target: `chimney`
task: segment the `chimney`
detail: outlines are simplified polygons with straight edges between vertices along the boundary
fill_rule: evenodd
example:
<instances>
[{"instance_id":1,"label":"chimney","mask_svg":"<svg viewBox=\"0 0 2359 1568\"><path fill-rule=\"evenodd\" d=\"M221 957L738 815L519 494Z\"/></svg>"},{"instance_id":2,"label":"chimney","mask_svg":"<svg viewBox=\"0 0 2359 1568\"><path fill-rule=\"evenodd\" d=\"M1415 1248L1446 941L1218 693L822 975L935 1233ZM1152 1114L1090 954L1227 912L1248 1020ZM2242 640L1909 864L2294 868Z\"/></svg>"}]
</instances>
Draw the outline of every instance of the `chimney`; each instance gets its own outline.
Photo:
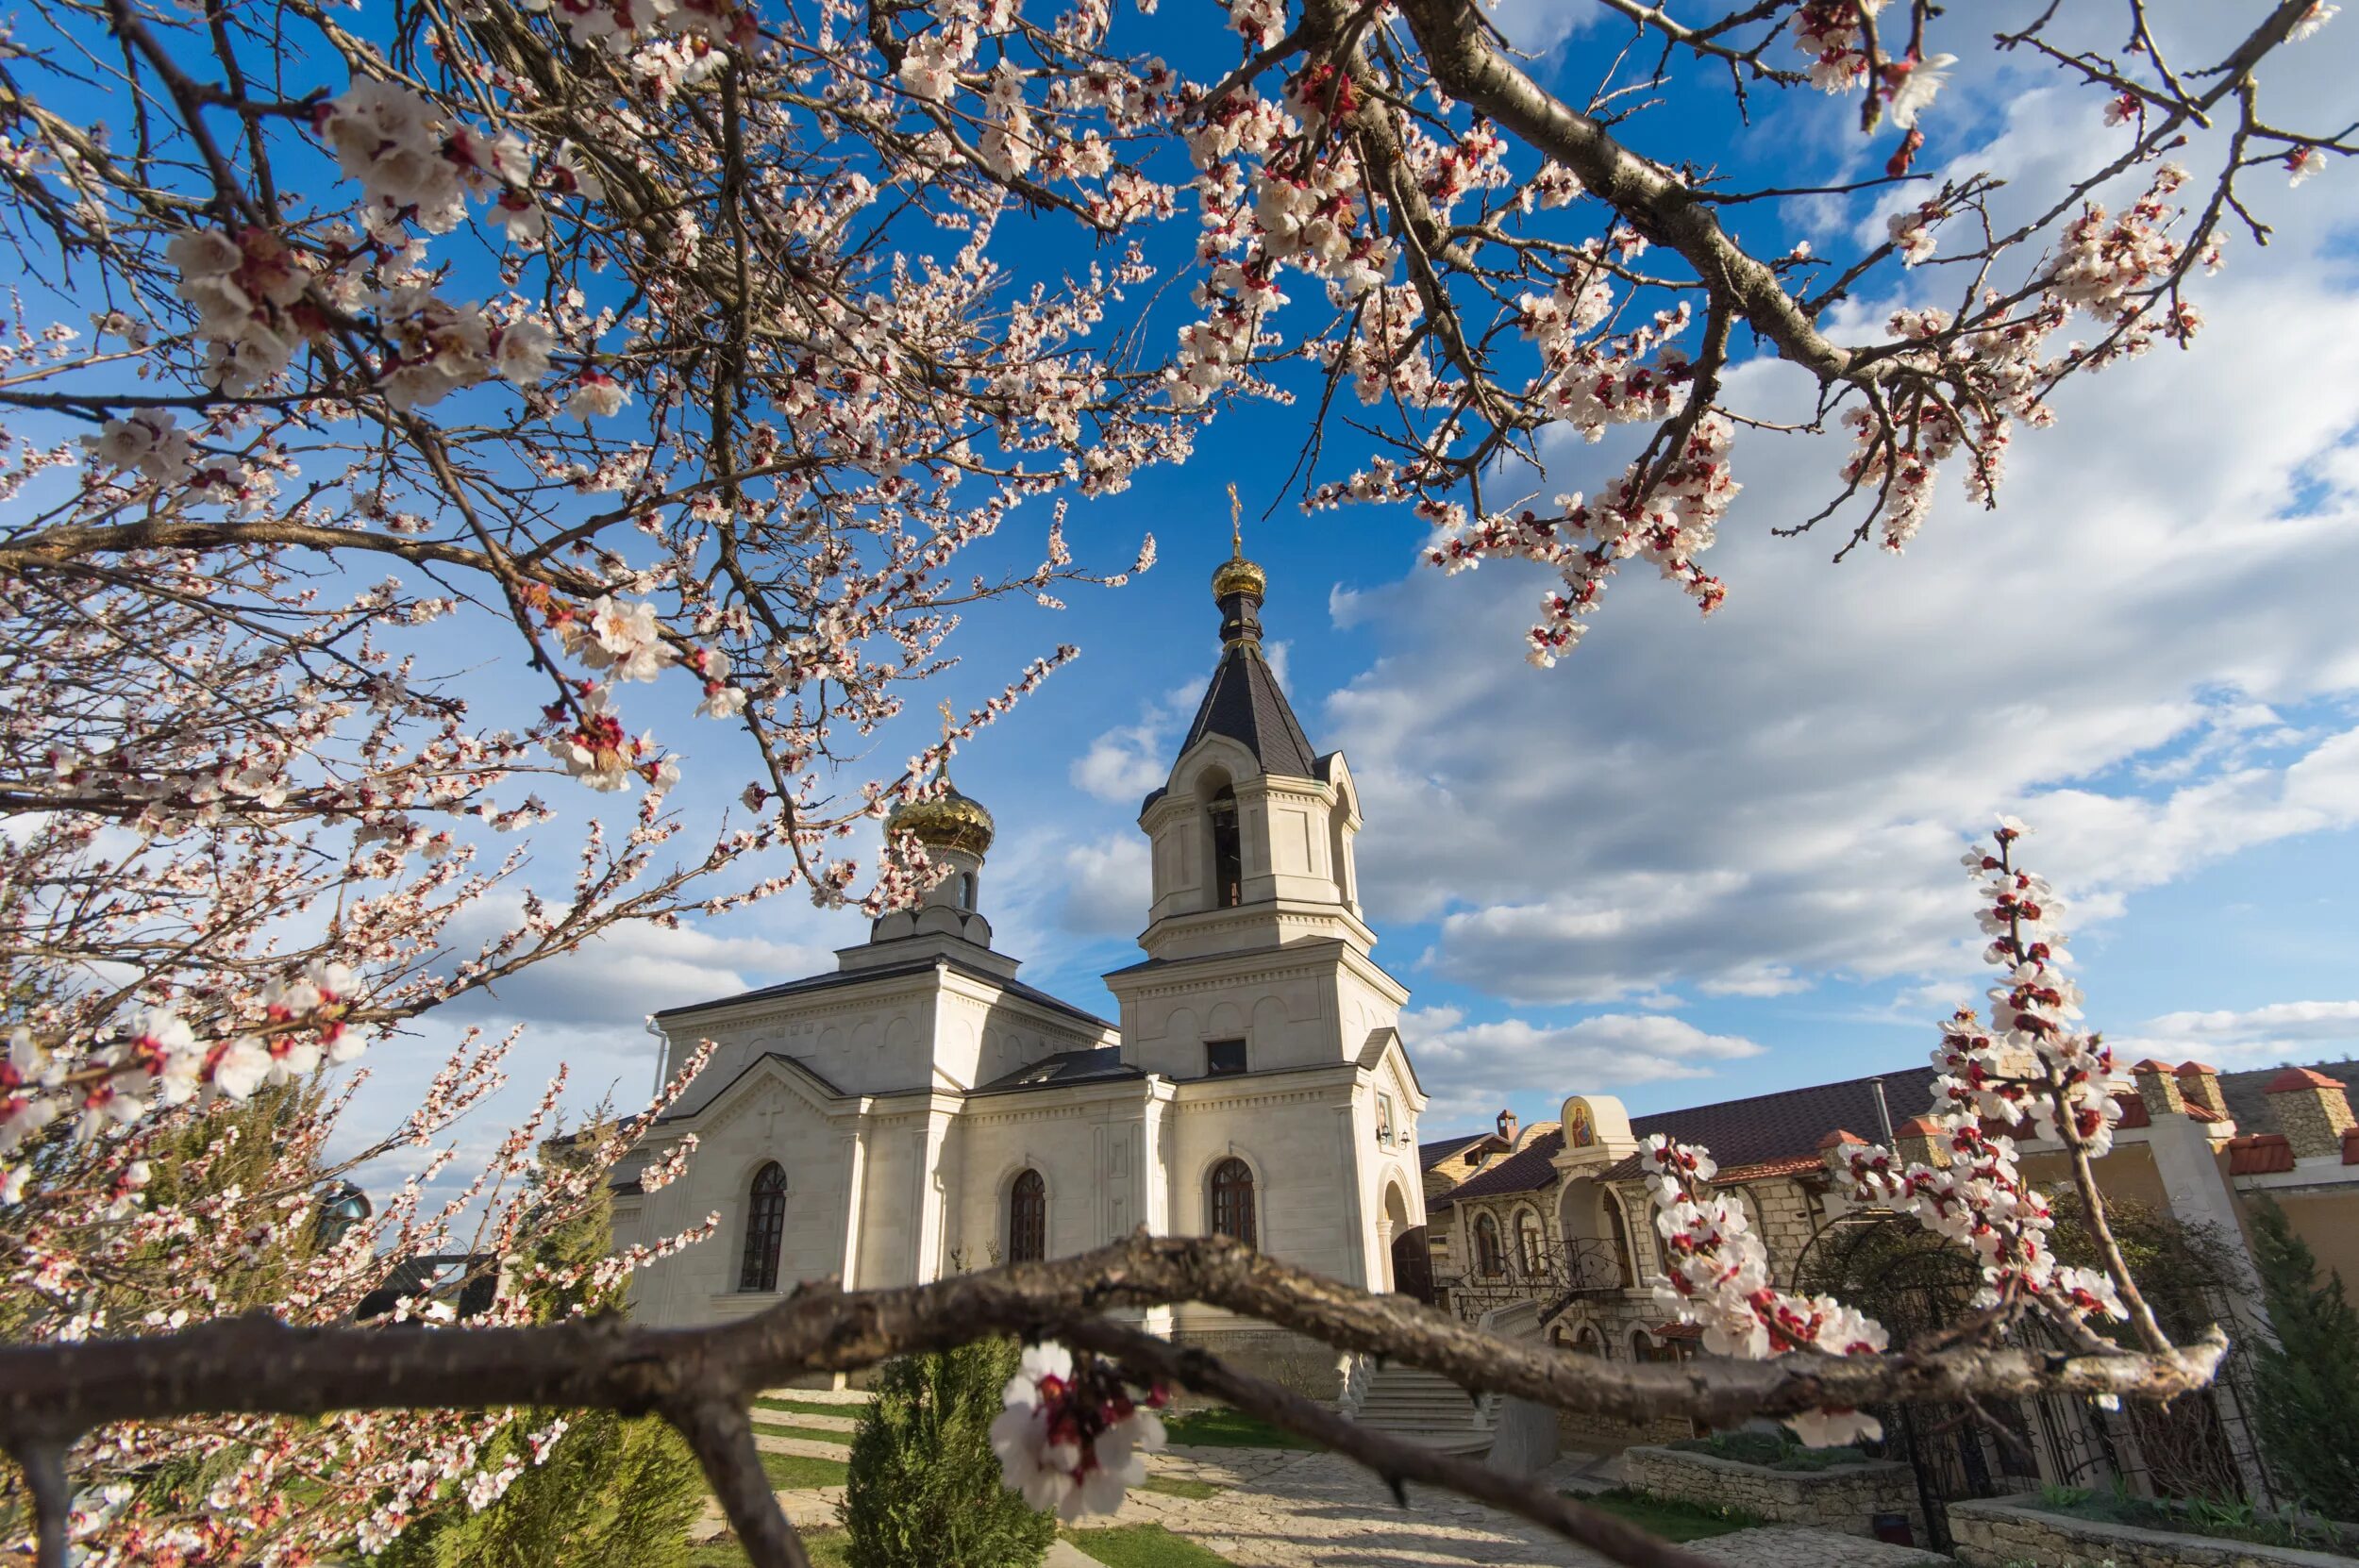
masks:
<instances>
[{"instance_id":1,"label":"chimney","mask_svg":"<svg viewBox=\"0 0 2359 1568\"><path fill-rule=\"evenodd\" d=\"M2183 1099L2190 1105L2210 1112L2217 1120L2233 1120L2220 1087L2218 1069L2208 1064L2190 1060L2180 1064L2175 1073L2179 1090Z\"/></svg>"},{"instance_id":2,"label":"chimney","mask_svg":"<svg viewBox=\"0 0 2359 1568\"><path fill-rule=\"evenodd\" d=\"M1498 1113L1495 1123L1497 1136L1513 1146L1518 1128L1518 1118L1512 1110L1503 1109Z\"/></svg>"},{"instance_id":3,"label":"chimney","mask_svg":"<svg viewBox=\"0 0 2359 1568\"><path fill-rule=\"evenodd\" d=\"M2137 1093L2150 1118L2170 1114L2185 1114L2186 1104L2175 1069L2168 1064L2154 1059L2147 1059L2134 1064L2132 1071Z\"/></svg>"},{"instance_id":4,"label":"chimney","mask_svg":"<svg viewBox=\"0 0 2359 1568\"><path fill-rule=\"evenodd\" d=\"M2342 1082L2308 1069L2288 1068L2272 1079L2267 1087L2271 1111L2298 1159L2341 1154L2343 1132L2355 1125Z\"/></svg>"},{"instance_id":5,"label":"chimney","mask_svg":"<svg viewBox=\"0 0 2359 1568\"><path fill-rule=\"evenodd\" d=\"M1903 1160L1937 1167L1949 1163L1949 1147L1945 1130L1931 1115L1919 1115L1900 1124L1896 1132L1896 1151Z\"/></svg>"},{"instance_id":6,"label":"chimney","mask_svg":"<svg viewBox=\"0 0 2359 1568\"><path fill-rule=\"evenodd\" d=\"M1840 1178L1849 1181L1851 1176L1849 1160L1854 1154L1868 1146L1867 1141L1845 1129L1838 1128L1829 1133L1818 1142L1817 1147L1829 1171Z\"/></svg>"}]
</instances>

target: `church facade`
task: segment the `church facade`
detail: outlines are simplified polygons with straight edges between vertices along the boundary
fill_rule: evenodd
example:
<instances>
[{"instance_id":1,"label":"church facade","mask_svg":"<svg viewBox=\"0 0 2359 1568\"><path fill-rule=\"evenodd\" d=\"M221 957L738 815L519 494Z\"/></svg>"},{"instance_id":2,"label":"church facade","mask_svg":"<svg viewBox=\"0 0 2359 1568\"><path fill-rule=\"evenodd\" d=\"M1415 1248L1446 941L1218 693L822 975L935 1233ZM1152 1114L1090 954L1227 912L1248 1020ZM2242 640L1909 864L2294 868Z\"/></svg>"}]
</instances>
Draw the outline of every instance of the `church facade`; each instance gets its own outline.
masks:
<instances>
[{"instance_id":1,"label":"church facade","mask_svg":"<svg viewBox=\"0 0 2359 1568\"><path fill-rule=\"evenodd\" d=\"M649 1193L626 1176L616 1193L617 1244L647 1243L721 1215L720 1234L635 1275L633 1315L658 1326L718 1322L761 1309L804 1281L833 1277L850 1290L929 1281L960 1269L1082 1252L1130 1233L1232 1235L1283 1259L1370 1290L1392 1290L1423 1274L1425 1209L1415 1131L1426 1100L1395 1026L1408 992L1376 963L1356 894L1352 843L1363 823L1345 758L1313 751L1260 644L1264 575L1239 553L1214 574L1221 656L1167 780L1141 808L1153 870L1139 961L1107 976L1120 1022L1102 1019L1017 979L1019 960L995 951L979 895L994 827L989 812L947 783L893 815L952 872L915 908L877 919L867 942L839 951L836 971L656 1014L667 1075L708 1039L717 1049L697 1084L643 1145L644 1163L693 1133L698 1148L680 1179ZM1146 1314L1150 1326L1254 1360L1290 1359L1313 1382L1320 1351L1214 1309L1184 1306Z\"/></svg>"}]
</instances>

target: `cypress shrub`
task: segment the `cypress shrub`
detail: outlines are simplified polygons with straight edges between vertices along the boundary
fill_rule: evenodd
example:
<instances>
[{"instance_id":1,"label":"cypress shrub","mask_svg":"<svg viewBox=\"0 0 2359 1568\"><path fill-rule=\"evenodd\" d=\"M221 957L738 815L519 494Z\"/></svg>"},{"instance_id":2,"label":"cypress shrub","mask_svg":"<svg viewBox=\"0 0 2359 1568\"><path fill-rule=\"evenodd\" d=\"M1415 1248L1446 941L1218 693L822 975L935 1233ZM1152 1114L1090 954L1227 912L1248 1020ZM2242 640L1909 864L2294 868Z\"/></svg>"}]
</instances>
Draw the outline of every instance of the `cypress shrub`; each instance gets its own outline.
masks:
<instances>
[{"instance_id":1,"label":"cypress shrub","mask_svg":"<svg viewBox=\"0 0 2359 1568\"><path fill-rule=\"evenodd\" d=\"M1002 1391L1021 1364L1021 1347L1012 1339L994 1339L938 1353L901 1357L885 1364L853 1437L843 1515L847 1530L847 1560L852 1568L1037 1568L1055 1536L1054 1517L1034 1510L1002 1483L1001 1466L989 1443L989 1428L1003 1408Z\"/></svg>"},{"instance_id":2,"label":"cypress shrub","mask_svg":"<svg viewBox=\"0 0 2359 1568\"><path fill-rule=\"evenodd\" d=\"M2276 1343L2255 1342L2257 1397L2254 1418L2276 1480L2309 1507L2341 1522L2359 1520L2359 1322L2337 1272L2318 1279L2316 1259L2275 1203L2264 1196L2253 1211L2254 1257Z\"/></svg>"}]
</instances>

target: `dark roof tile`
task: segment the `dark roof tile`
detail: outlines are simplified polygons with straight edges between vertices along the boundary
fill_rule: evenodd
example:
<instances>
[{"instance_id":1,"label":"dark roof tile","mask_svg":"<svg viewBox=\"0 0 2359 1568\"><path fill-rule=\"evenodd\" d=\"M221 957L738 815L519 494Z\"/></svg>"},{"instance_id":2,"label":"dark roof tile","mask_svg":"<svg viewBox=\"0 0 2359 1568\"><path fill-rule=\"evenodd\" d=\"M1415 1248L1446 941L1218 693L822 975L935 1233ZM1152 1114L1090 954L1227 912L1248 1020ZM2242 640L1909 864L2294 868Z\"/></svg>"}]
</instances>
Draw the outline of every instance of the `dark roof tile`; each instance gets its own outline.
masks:
<instances>
[{"instance_id":1,"label":"dark roof tile","mask_svg":"<svg viewBox=\"0 0 2359 1568\"><path fill-rule=\"evenodd\" d=\"M1246 637L1227 643L1181 749L1182 754L1209 735L1220 735L1246 746L1265 773L1303 778L1320 777L1316 755L1256 641Z\"/></svg>"}]
</instances>

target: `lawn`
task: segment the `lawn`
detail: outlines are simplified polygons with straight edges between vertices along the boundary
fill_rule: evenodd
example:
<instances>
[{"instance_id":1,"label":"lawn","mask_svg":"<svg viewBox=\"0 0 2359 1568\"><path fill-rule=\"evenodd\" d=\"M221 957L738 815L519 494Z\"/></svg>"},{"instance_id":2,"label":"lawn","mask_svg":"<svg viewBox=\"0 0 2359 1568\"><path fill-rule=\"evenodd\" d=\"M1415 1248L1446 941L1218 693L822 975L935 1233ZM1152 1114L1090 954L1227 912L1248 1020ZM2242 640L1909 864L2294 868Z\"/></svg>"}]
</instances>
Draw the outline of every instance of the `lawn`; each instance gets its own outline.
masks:
<instances>
[{"instance_id":1,"label":"lawn","mask_svg":"<svg viewBox=\"0 0 2359 1568\"><path fill-rule=\"evenodd\" d=\"M1151 1475L1137 1489L1192 1500L1201 1500L1213 1496L1223 1489L1219 1485L1202 1480L1184 1477Z\"/></svg>"},{"instance_id":2,"label":"lawn","mask_svg":"<svg viewBox=\"0 0 2359 1568\"><path fill-rule=\"evenodd\" d=\"M845 1431L780 1423L766 1422L757 1419L752 1425L759 1435L784 1437L822 1443L848 1447L853 1434Z\"/></svg>"},{"instance_id":3,"label":"lawn","mask_svg":"<svg viewBox=\"0 0 2359 1568\"><path fill-rule=\"evenodd\" d=\"M1587 1496L1570 1493L1564 1494L1604 1512L1610 1512L1671 1543L1688 1542L1758 1526L1770 1522L1735 1508L1715 1508L1625 1487Z\"/></svg>"},{"instance_id":4,"label":"lawn","mask_svg":"<svg viewBox=\"0 0 2359 1568\"><path fill-rule=\"evenodd\" d=\"M1170 1533L1160 1523L1121 1526L1065 1530L1064 1537L1086 1554L1110 1568L1230 1568L1229 1560L1185 1538Z\"/></svg>"},{"instance_id":5,"label":"lawn","mask_svg":"<svg viewBox=\"0 0 2359 1568\"><path fill-rule=\"evenodd\" d=\"M801 1531L801 1539L813 1568L846 1568L845 1533L840 1529L810 1530ZM749 1560L740 1545L732 1539L727 1542L691 1546L687 1568L748 1568Z\"/></svg>"},{"instance_id":6,"label":"lawn","mask_svg":"<svg viewBox=\"0 0 2359 1568\"><path fill-rule=\"evenodd\" d=\"M1219 1447L1280 1448L1309 1448L1316 1445L1274 1426L1260 1418L1224 1407L1209 1407L1164 1418L1168 1439L1173 1444Z\"/></svg>"},{"instance_id":7,"label":"lawn","mask_svg":"<svg viewBox=\"0 0 2359 1568\"><path fill-rule=\"evenodd\" d=\"M856 1418L865 1407L857 1403L834 1403L777 1397L762 1397L753 1400L754 1409L811 1415L824 1415Z\"/></svg>"},{"instance_id":8,"label":"lawn","mask_svg":"<svg viewBox=\"0 0 2359 1568\"><path fill-rule=\"evenodd\" d=\"M836 1459L765 1452L761 1456L764 1470L773 1490L806 1490L828 1486L840 1486L845 1483L848 1466L845 1461Z\"/></svg>"}]
</instances>

